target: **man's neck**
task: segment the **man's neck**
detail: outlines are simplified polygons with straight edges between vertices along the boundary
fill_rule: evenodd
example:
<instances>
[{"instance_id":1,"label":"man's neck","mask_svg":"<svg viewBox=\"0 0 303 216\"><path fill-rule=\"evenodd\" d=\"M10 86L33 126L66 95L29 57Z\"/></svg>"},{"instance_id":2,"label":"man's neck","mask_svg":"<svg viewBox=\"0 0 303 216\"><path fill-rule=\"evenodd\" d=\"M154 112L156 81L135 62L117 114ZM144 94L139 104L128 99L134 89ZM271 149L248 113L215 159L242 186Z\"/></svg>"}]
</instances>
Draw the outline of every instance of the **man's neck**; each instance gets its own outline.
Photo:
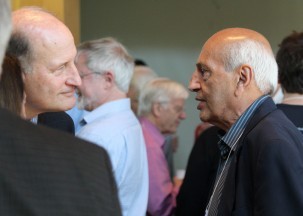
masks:
<instances>
[{"instance_id":1,"label":"man's neck","mask_svg":"<svg viewBox=\"0 0 303 216\"><path fill-rule=\"evenodd\" d=\"M38 116L38 115L43 112L40 112L38 111L33 109L25 104L25 117L26 115L25 119L27 120L31 120L33 118Z\"/></svg>"},{"instance_id":2,"label":"man's neck","mask_svg":"<svg viewBox=\"0 0 303 216\"><path fill-rule=\"evenodd\" d=\"M285 104L296 105L303 105L303 94L295 93L289 93L285 92L284 95L283 99L281 103Z\"/></svg>"}]
</instances>

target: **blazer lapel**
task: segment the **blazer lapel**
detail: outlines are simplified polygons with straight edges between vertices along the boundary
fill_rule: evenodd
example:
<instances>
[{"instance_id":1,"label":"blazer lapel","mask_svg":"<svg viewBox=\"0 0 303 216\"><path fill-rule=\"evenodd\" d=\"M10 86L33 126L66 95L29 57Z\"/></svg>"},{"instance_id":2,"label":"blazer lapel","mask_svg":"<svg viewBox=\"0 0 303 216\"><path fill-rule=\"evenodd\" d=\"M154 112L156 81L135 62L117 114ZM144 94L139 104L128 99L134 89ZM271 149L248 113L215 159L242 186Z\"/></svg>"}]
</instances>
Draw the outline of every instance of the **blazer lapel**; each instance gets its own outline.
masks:
<instances>
[{"instance_id":1,"label":"blazer lapel","mask_svg":"<svg viewBox=\"0 0 303 216\"><path fill-rule=\"evenodd\" d=\"M249 132L265 117L270 113L277 109L276 106L271 98L267 98L257 109L249 121L242 136L238 141L237 148L232 159L228 172L225 182L219 207L218 211L218 215L231 215L234 208L236 192L237 178L236 179L238 169L237 168L238 160L242 150L243 146L244 140Z\"/></svg>"}]
</instances>

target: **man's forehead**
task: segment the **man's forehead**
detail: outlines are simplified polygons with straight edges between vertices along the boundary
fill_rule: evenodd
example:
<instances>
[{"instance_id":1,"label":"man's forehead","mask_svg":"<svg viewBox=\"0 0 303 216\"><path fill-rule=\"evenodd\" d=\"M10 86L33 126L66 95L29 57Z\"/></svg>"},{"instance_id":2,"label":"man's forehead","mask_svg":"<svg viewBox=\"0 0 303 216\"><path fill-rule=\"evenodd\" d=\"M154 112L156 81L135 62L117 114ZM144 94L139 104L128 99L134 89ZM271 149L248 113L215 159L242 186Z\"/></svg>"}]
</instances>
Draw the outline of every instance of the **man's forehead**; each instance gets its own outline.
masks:
<instances>
[{"instance_id":1,"label":"man's forehead","mask_svg":"<svg viewBox=\"0 0 303 216\"><path fill-rule=\"evenodd\" d=\"M203 46L203 47L197 60L197 64L199 64L201 66L205 64L206 60L210 58L212 54L213 56L215 49L209 46Z\"/></svg>"}]
</instances>

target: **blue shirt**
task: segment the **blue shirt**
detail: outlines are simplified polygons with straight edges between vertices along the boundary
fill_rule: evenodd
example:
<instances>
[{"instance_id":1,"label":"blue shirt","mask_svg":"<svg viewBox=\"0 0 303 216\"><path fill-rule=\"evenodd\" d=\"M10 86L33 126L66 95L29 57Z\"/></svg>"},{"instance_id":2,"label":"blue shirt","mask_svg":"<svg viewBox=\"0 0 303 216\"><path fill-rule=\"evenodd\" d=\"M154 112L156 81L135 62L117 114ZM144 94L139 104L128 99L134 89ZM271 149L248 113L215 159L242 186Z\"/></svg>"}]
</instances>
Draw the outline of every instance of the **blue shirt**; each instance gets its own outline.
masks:
<instances>
[{"instance_id":1,"label":"blue shirt","mask_svg":"<svg viewBox=\"0 0 303 216\"><path fill-rule=\"evenodd\" d=\"M130 100L127 98L105 103L83 117L86 123L86 124L77 134L77 136L90 141L105 148L109 154L112 163L113 171L117 184L120 202L123 213L124 216L133 216L135 215L142 216L146 214L148 194L148 168L146 150L143 134L139 121L130 108Z\"/></svg>"},{"instance_id":2,"label":"blue shirt","mask_svg":"<svg viewBox=\"0 0 303 216\"><path fill-rule=\"evenodd\" d=\"M82 127L81 123L80 122L83 118L83 117L88 111L78 109L77 105L75 106L71 109L65 112L73 119L73 120L75 128L75 132L77 133Z\"/></svg>"}]
</instances>

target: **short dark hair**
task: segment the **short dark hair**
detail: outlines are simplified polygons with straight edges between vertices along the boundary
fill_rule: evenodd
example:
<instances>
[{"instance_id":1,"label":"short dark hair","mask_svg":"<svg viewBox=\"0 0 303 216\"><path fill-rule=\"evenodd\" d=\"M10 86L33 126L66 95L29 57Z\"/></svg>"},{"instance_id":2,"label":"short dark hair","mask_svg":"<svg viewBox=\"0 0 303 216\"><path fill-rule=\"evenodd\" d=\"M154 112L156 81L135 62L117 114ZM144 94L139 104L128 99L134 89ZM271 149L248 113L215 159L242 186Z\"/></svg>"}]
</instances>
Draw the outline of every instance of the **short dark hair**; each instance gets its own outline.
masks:
<instances>
[{"instance_id":1,"label":"short dark hair","mask_svg":"<svg viewBox=\"0 0 303 216\"><path fill-rule=\"evenodd\" d=\"M32 54L30 44L28 39L25 35L24 37L24 33L17 32L13 32L10 38L7 49L7 54L14 56L18 58L20 62L22 70L26 72L31 71L31 67L29 62L32 60Z\"/></svg>"},{"instance_id":2,"label":"short dark hair","mask_svg":"<svg viewBox=\"0 0 303 216\"><path fill-rule=\"evenodd\" d=\"M298 93L303 94L303 32L298 32L294 31L293 33L284 38L279 46L280 47L277 53L276 58L278 65L278 78L283 90L289 93Z\"/></svg>"},{"instance_id":3,"label":"short dark hair","mask_svg":"<svg viewBox=\"0 0 303 216\"><path fill-rule=\"evenodd\" d=\"M20 115L24 98L24 86L21 68L18 59L12 55L6 54L5 58L4 59L2 67L3 67L3 71L0 83L0 107L5 108L18 115Z\"/></svg>"},{"instance_id":4,"label":"short dark hair","mask_svg":"<svg viewBox=\"0 0 303 216\"><path fill-rule=\"evenodd\" d=\"M144 60L140 59L135 59L134 63L135 61L135 66L148 66Z\"/></svg>"}]
</instances>

